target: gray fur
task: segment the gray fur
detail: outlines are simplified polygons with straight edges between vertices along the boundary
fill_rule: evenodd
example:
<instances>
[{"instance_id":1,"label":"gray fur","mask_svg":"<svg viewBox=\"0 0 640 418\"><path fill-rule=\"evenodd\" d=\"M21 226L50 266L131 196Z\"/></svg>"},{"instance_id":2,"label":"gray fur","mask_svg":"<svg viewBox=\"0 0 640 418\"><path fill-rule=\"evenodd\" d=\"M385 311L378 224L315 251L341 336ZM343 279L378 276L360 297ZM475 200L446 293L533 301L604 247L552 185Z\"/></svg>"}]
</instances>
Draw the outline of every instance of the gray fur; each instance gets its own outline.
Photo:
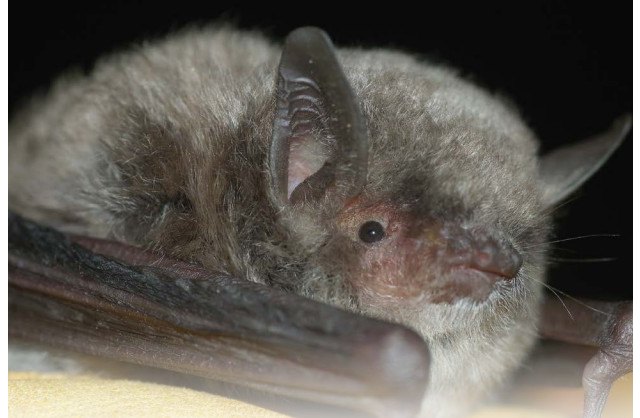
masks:
<instances>
[{"instance_id":1,"label":"gray fur","mask_svg":"<svg viewBox=\"0 0 640 418\"><path fill-rule=\"evenodd\" d=\"M273 285L362 313L404 323L418 331L428 341L433 358L432 380L423 407L431 418L462 414L498 389L520 363L536 338L536 326L545 262L545 244L551 221L542 200L538 173L537 140L511 106L457 76L455 71L391 50L339 49L339 58L366 117L370 138L367 182L363 194L373 200L396 202L417 212L467 225L482 225L505 235L523 255L524 265L515 281L503 285L482 304L463 299L451 304L431 304L413 300L391 306L367 305L344 279L360 250L350 235L326 218L323 205L305 205L280 211L269 190L268 153L274 109L275 74L281 48L258 34L214 28L185 31L100 61L89 76L71 76L58 82L47 96L35 101L13 121L10 128L9 207L28 217L71 232L122 240L257 282Z\"/></svg>"}]
</instances>

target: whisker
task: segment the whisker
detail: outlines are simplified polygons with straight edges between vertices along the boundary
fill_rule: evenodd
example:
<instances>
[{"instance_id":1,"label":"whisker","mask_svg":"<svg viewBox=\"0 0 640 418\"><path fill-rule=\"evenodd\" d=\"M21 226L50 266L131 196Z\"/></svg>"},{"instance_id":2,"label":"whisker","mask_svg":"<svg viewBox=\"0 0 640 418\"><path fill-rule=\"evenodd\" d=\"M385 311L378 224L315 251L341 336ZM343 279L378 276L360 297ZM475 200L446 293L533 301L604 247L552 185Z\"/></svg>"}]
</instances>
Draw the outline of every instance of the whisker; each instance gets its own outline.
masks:
<instances>
[{"instance_id":1,"label":"whisker","mask_svg":"<svg viewBox=\"0 0 640 418\"><path fill-rule=\"evenodd\" d=\"M559 290L556 288L555 290L562 294L564 296L581 305L595 312L608 316L610 316L610 314L606 312L600 310L592 306L591 306L583 301L568 294Z\"/></svg>"},{"instance_id":2,"label":"whisker","mask_svg":"<svg viewBox=\"0 0 640 418\"><path fill-rule=\"evenodd\" d=\"M587 263L608 262L615 261L619 258L613 257L591 258L565 258L549 257L549 260L553 262L579 263Z\"/></svg>"},{"instance_id":3,"label":"whisker","mask_svg":"<svg viewBox=\"0 0 640 418\"><path fill-rule=\"evenodd\" d=\"M536 247L544 245L557 243L577 240L580 239L599 237L620 237L620 234L589 234L591 235L586 235L568 238L555 240L546 242L544 243L528 246L522 247L526 249Z\"/></svg>"},{"instance_id":4,"label":"whisker","mask_svg":"<svg viewBox=\"0 0 640 418\"><path fill-rule=\"evenodd\" d=\"M528 276L523 276L526 278L540 284L544 287L550 290L557 298L563 306L566 311L571 319L572 320L574 320L574 318L570 311L563 300L562 299L556 292L556 290L558 290L558 292L562 293L562 292L545 283L532 277Z\"/></svg>"},{"instance_id":5,"label":"whisker","mask_svg":"<svg viewBox=\"0 0 640 418\"><path fill-rule=\"evenodd\" d=\"M562 299L556 292L555 290L550 287L552 286L547 286L547 287L558 299L563 306L565 310L568 314L571 320L574 321L575 319L571 313L569 309L565 303Z\"/></svg>"},{"instance_id":6,"label":"whisker","mask_svg":"<svg viewBox=\"0 0 640 418\"><path fill-rule=\"evenodd\" d=\"M551 206L544 211L543 213L546 215L550 215L557 211L561 208L577 200L578 200L579 196L575 196L567 199L555 205Z\"/></svg>"},{"instance_id":7,"label":"whisker","mask_svg":"<svg viewBox=\"0 0 640 418\"><path fill-rule=\"evenodd\" d=\"M600 310L594 307L589 305L583 301L579 299L574 297L563 291L548 284L533 278L525 275L524 277L540 284L551 291L560 301L569 315L572 320L574 319L563 300L558 294L558 293L575 302L595 312L608 316L611 314Z\"/></svg>"},{"instance_id":8,"label":"whisker","mask_svg":"<svg viewBox=\"0 0 640 418\"><path fill-rule=\"evenodd\" d=\"M521 248L529 254L542 254L561 251L567 253L576 254L579 252L574 249L555 246L549 246L546 248L541 248L538 246L531 246L533 247Z\"/></svg>"},{"instance_id":9,"label":"whisker","mask_svg":"<svg viewBox=\"0 0 640 418\"><path fill-rule=\"evenodd\" d=\"M581 251L574 249L561 247L552 246L542 249L540 248L522 249L522 255L547 255L547 259L550 261L569 262L610 262L619 260L619 257L580 257ZM561 255L570 256L576 256L574 257L561 257Z\"/></svg>"}]
</instances>

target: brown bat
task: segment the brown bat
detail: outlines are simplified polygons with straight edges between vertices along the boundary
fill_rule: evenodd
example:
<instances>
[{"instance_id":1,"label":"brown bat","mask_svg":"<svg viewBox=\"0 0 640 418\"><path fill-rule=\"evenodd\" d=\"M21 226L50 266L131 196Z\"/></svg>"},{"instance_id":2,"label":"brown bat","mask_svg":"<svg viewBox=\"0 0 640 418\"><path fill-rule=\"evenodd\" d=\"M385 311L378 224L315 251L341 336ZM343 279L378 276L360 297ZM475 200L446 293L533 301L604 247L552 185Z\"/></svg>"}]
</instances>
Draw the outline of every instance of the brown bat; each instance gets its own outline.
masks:
<instances>
[{"instance_id":1,"label":"brown bat","mask_svg":"<svg viewBox=\"0 0 640 418\"><path fill-rule=\"evenodd\" d=\"M92 354L234 382L289 395L358 409L378 415L461 416L498 390L525 359L537 339L538 322L544 305L542 335L572 343L597 345L601 349L586 369L585 415L598 417L612 381L631 369L631 304L597 305L597 310L574 314L579 320L567 323L565 313L542 301L552 209L588 179L618 146L630 128L626 117L603 134L538 157L537 140L512 107L456 75L452 70L390 50L335 49L322 30L304 27L289 34L282 49L259 35L224 29L191 30L102 61L90 76L63 81L14 120L10 129L9 203L13 212L73 235L71 239L14 215L10 215L10 336Z\"/></svg>"}]
</instances>

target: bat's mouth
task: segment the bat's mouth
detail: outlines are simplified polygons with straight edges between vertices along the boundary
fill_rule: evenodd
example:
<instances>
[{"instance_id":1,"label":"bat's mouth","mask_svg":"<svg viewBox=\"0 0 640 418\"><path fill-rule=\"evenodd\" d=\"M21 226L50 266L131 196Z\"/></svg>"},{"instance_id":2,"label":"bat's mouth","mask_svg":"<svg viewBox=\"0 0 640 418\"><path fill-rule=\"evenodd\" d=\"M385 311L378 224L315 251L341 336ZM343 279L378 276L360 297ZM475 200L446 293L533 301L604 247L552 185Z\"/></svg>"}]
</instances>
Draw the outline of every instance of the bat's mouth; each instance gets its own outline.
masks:
<instances>
[{"instance_id":1,"label":"bat's mouth","mask_svg":"<svg viewBox=\"0 0 640 418\"><path fill-rule=\"evenodd\" d=\"M463 298L470 299L477 302L482 302L488 299L489 295L497 288L499 283L512 279L512 277L505 276L502 272L497 273L492 271L487 271L465 266L461 266L451 270L447 277L447 284L442 295L442 299L448 299L447 302L451 303Z\"/></svg>"}]
</instances>

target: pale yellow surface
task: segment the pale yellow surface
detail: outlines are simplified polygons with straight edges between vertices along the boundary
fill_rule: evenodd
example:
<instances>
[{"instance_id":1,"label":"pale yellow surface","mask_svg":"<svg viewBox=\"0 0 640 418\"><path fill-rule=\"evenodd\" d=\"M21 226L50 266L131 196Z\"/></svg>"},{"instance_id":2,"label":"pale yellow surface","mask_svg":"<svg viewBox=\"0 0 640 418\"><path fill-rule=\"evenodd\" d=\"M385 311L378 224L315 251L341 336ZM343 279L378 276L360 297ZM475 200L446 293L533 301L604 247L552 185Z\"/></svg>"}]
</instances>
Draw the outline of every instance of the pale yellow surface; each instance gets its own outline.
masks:
<instances>
[{"instance_id":1,"label":"pale yellow surface","mask_svg":"<svg viewBox=\"0 0 640 418\"><path fill-rule=\"evenodd\" d=\"M284 417L281 414L239 401L185 388L128 380L106 379L90 376L75 376L10 372L9 377L9 417L122 417L126 416L181 417ZM472 418L566 418L575 416L576 409L582 402L581 390L567 389L530 390L523 395L532 406L527 408L519 407L491 407L474 414ZM622 418L631 417L632 391L632 374L618 380L612 390L603 418ZM533 406L539 403L546 408L551 404L559 405L554 411Z\"/></svg>"},{"instance_id":2,"label":"pale yellow surface","mask_svg":"<svg viewBox=\"0 0 640 418\"><path fill-rule=\"evenodd\" d=\"M17 417L158 417L250 417L254 416L272 418L283 417L283 415L246 403L190 389L129 380L105 379L87 376L68 376L44 374L18 373L9 373L9 417Z\"/></svg>"}]
</instances>

